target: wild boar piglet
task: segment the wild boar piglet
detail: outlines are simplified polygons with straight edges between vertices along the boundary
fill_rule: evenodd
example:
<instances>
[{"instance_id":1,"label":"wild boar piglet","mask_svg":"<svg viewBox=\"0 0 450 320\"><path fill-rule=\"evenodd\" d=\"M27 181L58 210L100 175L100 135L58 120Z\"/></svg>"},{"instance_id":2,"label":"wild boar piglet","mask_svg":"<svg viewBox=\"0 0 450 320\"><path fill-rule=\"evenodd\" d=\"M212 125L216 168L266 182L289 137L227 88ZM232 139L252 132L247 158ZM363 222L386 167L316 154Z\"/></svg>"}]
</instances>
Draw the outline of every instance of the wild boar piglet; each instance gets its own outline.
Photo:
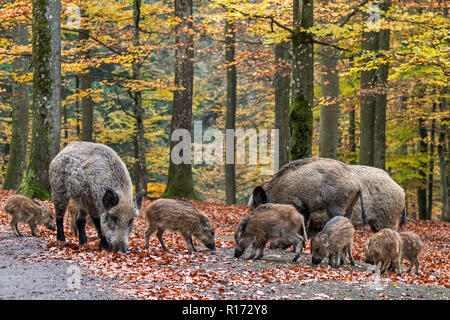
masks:
<instances>
[{"instance_id":1,"label":"wild boar piglet","mask_svg":"<svg viewBox=\"0 0 450 320\"><path fill-rule=\"evenodd\" d=\"M316 265L320 263L324 257L328 257L329 261L328 262L330 266L336 267L345 263L345 255L348 254L351 265L355 265L354 261L351 250L352 250L354 228L349 219L341 216L337 216L328 221L323 228L312 241L311 245L312 259L312 263Z\"/></svg>"},{"instance_id":2,"label":"wild boar piglet","mask_svg":"<svg viewBox=\"0 0 450 320\"><path fill-rule=\"evenodd\" d=\"M410 263L410 265L406 272L410 272L413 266L415 267L415 273L418 274L419 272L419 262L418 257L423 247L423 243L419 235L412 232L400 232L400 236L402 240L403 247L402 254L402 259L407 259Z\"/></svg>"},{"instance_id":3,"label":"wild boar piglet","mask_svg":"<svg viewBox=\"0 0 450 320\"><path fill-rule=\"evenodd\" d=\"M207 216L199 211L191 204L181 200L165 199L158 199L151 204L145 211L145 215L148 222L149 226L145 233L145 248L148 249L150 235L156 231L160 243L164 251L169 252L162 237L165 230L169 230L175 232L180 232L185 241L189 252L197 251L192 242L192 236L198 239L210 250L215 250L215 232L214 227Z\"/></svg>"},{"instance_id":4,"label":"wild boar piglet","mask_svg":"<svg viewBox=\"0 0 450 320\"><path fill-rule=\"evenodd\" d=\"M394 271L395 269L400 276L401 272L401 267L403 244L400 234L392 229L385 228L374 234L367 240L365 248L366 258L366 262L376 266L381 263L380 273L383 274L391 264Z\"/></svg>"},{"instance_id":5,"label":"wild boar piglet","mask_svg":"<svg viewBox=\"0 0 450 320\"><path fill-rule=\"evenodd\" d=\"M21 195L14 195L9 197L5 205L5 212L11 215L12 217L10 224L13 231L16 236L22 236L16 224L20 222L26 223L30 226L31 232L33 236L40 236L37 226L40 225L44 225L51 230L55 230L54 217L50 210L45 206L36 201Z\"/></svg>"},{"instance_id":6,"label":"wild boar piglet","mask_svg":"<svg viewBox=\"0 0 450 320\"><path fill-rule=\"evenodd\" d=\"M301 251L304 245L304 239L299 233L302 229L303 217L293 206L289 205L268 203L258 207L248 216L241 220L236 229L235 236L236 243L234 256L238 257L242 256L248 247L252 244L252 250L249 259L261 259L264 254L264 249L268 241L279 241L294 244L294 250L295 256L293 261L298 260Z\"/></svg>"}]
</instances>

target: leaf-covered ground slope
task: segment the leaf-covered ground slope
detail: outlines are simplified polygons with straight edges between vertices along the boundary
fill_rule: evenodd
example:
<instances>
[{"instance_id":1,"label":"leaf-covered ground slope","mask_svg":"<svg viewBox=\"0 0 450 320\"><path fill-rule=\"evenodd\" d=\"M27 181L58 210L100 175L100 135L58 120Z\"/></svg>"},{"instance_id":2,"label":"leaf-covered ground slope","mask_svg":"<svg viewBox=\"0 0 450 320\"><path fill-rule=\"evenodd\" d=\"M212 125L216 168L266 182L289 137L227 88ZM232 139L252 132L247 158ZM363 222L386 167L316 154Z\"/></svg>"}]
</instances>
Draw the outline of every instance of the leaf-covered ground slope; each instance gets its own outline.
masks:
<instances>
[{"instance_id":1,"label":"leaf-covered ground slope","mask_svg":"<svg viewBox=\"0 0 450 320\"><path fill-rule=\"evenodd\" d=\"M42 236L41 240L45 245L45 249L32 254L17 256L29 262L60 260L72 261L95 276L107 277L117 283L111 289L124 296L146 299L219 299L322 298L330 295L307 297L301 290L302 286L311 286L326 283L340 283L357 287L381 288L377 296L384 297L383 287L401 287L407 284L431 286L441 288L446 292L450 286L449 278L450 272L450 223L422 221L418 222L408 221L405 229L419 234L424 242L424 248L420 256L420 274L404 273L400 277L390 271L382 279L368 272L368 265L364 263L364 245L369 233L359 230L355 233L353 254L358 263L352 269L348 264L339 269L330 268L323 262L318 266L311 266L309 244L297 263L291 262L293 255L291 251L267 250L262 262L233 258L234 238L234 229L241 218L249 213L249 208L240 205L226 206L221 204L189 201L210 217L216 228L216 252L208 251L200 242L193 240L199 252L188 254L182 236L168 232L163 235L166 243L171 253L163 253L155 234L151 235L149 250L144 249L144 233L146 229L146 222L142 211L136 220L127 256L99 250L95 230L87 228L88 245L80 247L77 238L70 233L68 214L66 217L65 230L67 241L64 245L56 241L55 232L39 226ZM9 222L10 218L3 209L4 203L11 193L0 190L0 233L11 233ZM27 237L31 236L28 226L19 224L20 231ZM150 205L151 201L145 200L143 205L144 209ZM407 298L410 293L401 293ZM409 264L405 260L404 269ZM53 208L50 201L47 205Z\"/></svg>"}]
</instances>

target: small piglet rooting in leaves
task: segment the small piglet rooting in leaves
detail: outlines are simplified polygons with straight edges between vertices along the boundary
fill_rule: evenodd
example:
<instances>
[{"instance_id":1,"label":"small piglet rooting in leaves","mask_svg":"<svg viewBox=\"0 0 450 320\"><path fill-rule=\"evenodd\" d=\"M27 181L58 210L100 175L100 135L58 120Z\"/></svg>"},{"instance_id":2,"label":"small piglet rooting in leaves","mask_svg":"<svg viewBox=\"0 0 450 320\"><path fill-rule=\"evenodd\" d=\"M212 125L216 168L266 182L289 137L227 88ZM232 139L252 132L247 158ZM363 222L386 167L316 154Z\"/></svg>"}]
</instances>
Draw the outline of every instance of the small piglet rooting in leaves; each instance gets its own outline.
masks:
<instances>
[{"instance_id":1,"label":"small piglet rooting in leaves","mask_svg":"<svg viewBox=\"0 0 450 320\"><path fill-rule=\"evenodd\" d=\"M236 243L234 257L241 257L251 244L252 250L249 259L261 259L264 254L264 249L268 241L275 241L285 243L293 244L295 255L293 261L297 261L304 246L304 239L298 232L304 228L304 220L302 215L291 205L277 204L268 203L257 207L250 215L241 220L237 226L235 233L235 239Z\"/></svg>"},{"instance_id":2,"label":"small piglet rooting in leaves","mask_svg":"<svg viewBox=\"0 0 450 320\"><path fill-rule=\"evenodd\" d=\"M186 243L189 252L196 251L192 241L192 236L198 239L210 250L215 250L215 232L214 227L207 216L199 211L192 205L184 201L169 199L159 199L154 202L146 209L145 214L149 226L145 233L145 248L148 249L150 235L156 232L160 243L164 251L168 251L163 239L163 233L167 230L175 232L180 232Z\"/></svg>"},{"instance_id":3,"label":"small piglet rooting in leaves","mask_svg":"<svg viewBox=\"0 0 450 320\"><path fill-rule=\"evenodd\" d=\"M54 216L48 208L37 201L18 194L9 197L5 205L5 212L12 216L10 224L13 231L16 236L22 236L17 226L19 222L25 223L29 225L33 236L41 236L37 228L38 225L44 225L51 230L55 230Z\"/></svg>"},{"instance_id":4,"label":"small piglet rooting in leaves","mask_svg":"<svg viewBox=\"0 0 450 320\"><path fill-rule=\"evenodd\" d=\"M403 246L403 242L400 235L397 231L391 229L385 228L374 234L367 240L365 248L366 256L366 262L376 266L381 263L380 271L382 275L388 268L390 265L400 276L401 272L401 265Z\"/></svg>"}]
</instances>

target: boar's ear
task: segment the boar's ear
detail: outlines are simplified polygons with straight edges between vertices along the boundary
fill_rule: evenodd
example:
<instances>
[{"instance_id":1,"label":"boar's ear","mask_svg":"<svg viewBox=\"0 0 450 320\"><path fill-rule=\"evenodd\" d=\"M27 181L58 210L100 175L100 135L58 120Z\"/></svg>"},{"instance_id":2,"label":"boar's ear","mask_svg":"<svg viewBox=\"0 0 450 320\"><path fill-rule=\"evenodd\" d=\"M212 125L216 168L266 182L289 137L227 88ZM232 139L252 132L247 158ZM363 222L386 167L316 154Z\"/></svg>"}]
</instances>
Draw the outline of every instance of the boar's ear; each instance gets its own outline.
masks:
<instances>
[{"instance_id":1,"label":"boar's ear","mask_svg":"<svg viewBox=\"0 0 450 320\"><path fill-rule=\"evenodd\" d=\"M324 234L320 236L320 240L323 246L327 247L329 245L328 236L327 234Z\"/></svg>"},{"instance_id":2,"label":"boar's ear","mask_svg":"<svg viewBox=\"0 0 450 320\"><path fill-rule=\"evenodd\" d=\"M138 209L139 210L141 209L143 197L145 194L147 192L143 189L141 189L133 198L135 202Z\"/></svg>"},{"instance_id":3,"label":"boar's ear","mask_svg":"<svg viewBox=\"0 0 450 320\"><path fill-rule=\"evenodd\" d=\"M205 230L209 230L211 226L210 223L210 222L207 218L203 217L200 220L201 229L207 231Z\"/></svg>"},{"instance_id":4,"label":"boar's ear","mask_svg":"<svg viewBox=\"0 0 450 320\"><path fill-rule=\"evenodd\" d=\"M111 189L109 188L107 188L103 197L102 201L104 206L106 210L108 210L115 206L119 203L119 197L117 193Z\"/></svg>"},{"instance_id":5,"label":"boar's ear","mask_svg":"<svg viewBox=\"0 0 450 320\"><path fill-rule=\"evenodd\" d=\"M254 208L258 207L260 205L267 203L267 196L262 186L257 186L253 191L252 197L253 199Z\"/></svg>"}]
</instances>

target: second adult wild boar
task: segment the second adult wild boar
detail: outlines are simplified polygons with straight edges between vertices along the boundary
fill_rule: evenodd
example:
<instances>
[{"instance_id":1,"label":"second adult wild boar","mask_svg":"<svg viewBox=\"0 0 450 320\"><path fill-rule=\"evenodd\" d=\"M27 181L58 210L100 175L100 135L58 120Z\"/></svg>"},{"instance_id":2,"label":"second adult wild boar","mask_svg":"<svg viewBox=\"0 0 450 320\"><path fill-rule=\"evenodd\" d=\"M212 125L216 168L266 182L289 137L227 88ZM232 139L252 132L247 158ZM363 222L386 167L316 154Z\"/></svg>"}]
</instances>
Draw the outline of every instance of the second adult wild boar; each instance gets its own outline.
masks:
<instances>
[{"instance_id":1,"label":"second adult wild boar","mask_svg":"<svg viewBox=\"0 0 450 320\"><path fill-rule=\"evenodd\" d=\"M90 216L96 228L100 241L100 246L107 249L123 253L127 252L130 234L133 227L134 218L138 215L145 191L141 190L134 198L131 178L126 167L114 150L102 144L76 141L72 142L61 151L51 162L49 173L56 218L57 240L65 241L63 221L69 199L73 199L80 209L76 221L79 234L79 244L85 244L87 240L85 231L86 215Z\"/></svg>"},{"instance_id":2,"label":"second adult wild boar","mask_svg":"<svg viewBox=\"0 0 450 320\"><path fill-rule=\"evenodd\" d=\"M312 257L312 264L319 264L323 258L328 257L330 266L336 267L340 264L344 263L346 253L348 255L351 265L355 265L354 261L351 250L352 250L354 228L349 219L341 216L337 216L327 222L321 232L318 233L317 236L312 239L311 247Z\"/></svg>"},{"instance_id":3,"label":"second adult wild boar","mask_svg":"<svg viewBox=\"0 0 450 320\"><path fill-rule=\"evenodd\" d=\"M250 245L252 245L252 252L248 258L253 259L256 254L256 259L261 259L264 254L264 248L268 241L284 241L290 244L294 244L294 248L295 256L293 261L297 260L304 245L304 238L298 232L302 229L303 217L292 205L275 204L269 203L260 206L254 210L251 214L243 219L238 225L235 234L236 245L234 256L239 257L243 254Z\"/></svg>"},{"instance_id":4,"label":"second adult wild boar","mask_svg":"<svg viewBox=\"0 0 450 320\"><path fill-rule=\"evenodd\" d=\"M350 218L354 206L358 200L363 201L361 194L361 184L351 171L348 166L341 162L332 159L320 158L307 158L290 162L282 167L264 186L259 186L255 188L252 195L249 200L249 206L253 209L264 203L277 203L293 205L308 221L310 213L318 211L325 210L329 218L336 216L345 216ZM361 209L362 220L366 222L364 204Z\"/></svg>"},{"instance_id":5,"label":"second adult wild boar","mask_svg":"<svg viewBox=\"0 0 450 320\"><path fill-rule=\"evenodd\" d=\"M362 186L362 195L364 199L365 210L367 217L367 221L373 232L376 232L384 228L389 228L395 230L400 226L404 225L406 221L405 198L405 192L385 171L377 168L367 166L355 165L350 165L349 168L359 180ZM361 207L359 200L353 210L351 218L352 222L355 227L361 226L361 215L360 217Z\"/></svg>"},{"instance_id":6,"label":"second adult wild boar","mask_svg":"<svg viewBox=\"0 0 450 320\"><path fill-rule=\"evenodd\" d=\"M202 242L208 249L215 250L214 228L208 217L199 211L191 204L181 200L165 199L158 199L151 204L145 211L145 215L148 222L149 226L145 233L145 248L148 249L149 243L149 238L152 233L157 232L157 236L164 251L168 251L162 237L165 230L169 230L181 233L186 243L189 252L196 251L192 241L192 235Z\"/></svg>"}]
</instances>

